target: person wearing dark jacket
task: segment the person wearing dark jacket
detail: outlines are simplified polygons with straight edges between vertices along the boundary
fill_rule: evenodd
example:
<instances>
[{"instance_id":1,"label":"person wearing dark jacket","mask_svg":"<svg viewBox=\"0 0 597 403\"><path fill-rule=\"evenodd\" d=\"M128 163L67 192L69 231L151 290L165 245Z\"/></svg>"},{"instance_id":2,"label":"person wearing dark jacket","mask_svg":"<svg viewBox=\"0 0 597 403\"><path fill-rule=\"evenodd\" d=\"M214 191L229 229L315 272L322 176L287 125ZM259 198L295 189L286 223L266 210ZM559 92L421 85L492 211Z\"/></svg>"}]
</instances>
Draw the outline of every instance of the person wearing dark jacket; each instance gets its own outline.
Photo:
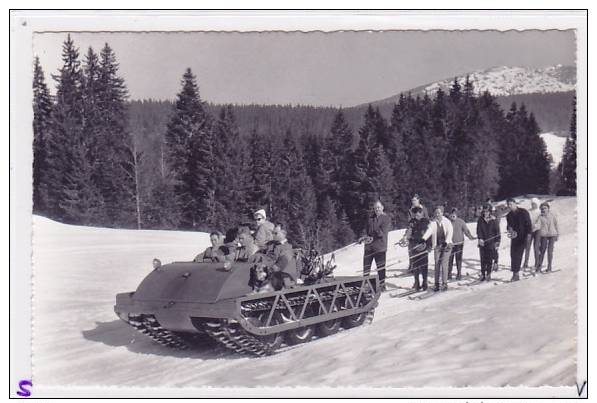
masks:
<instances>
[{"instance_id":1,"label":"person wearing dark jacket","mask_svg":"<svg viewBox=\"0 0 597 403\"><path fill-rule=\"evenodd\" d=\"M428 254L431 249L431 240L425 241L422 236L428 231L430 223L429 219L423 216L423 211L421 207L414 207L412 210L414 214L414 218L409 221L407 229L401 242L408 242L409 267L413 274L414 278L414 283L412 288L416 290L427 290L428 286ZM419 282L419 274L421 278Z\"/></svg>"},{"instance_id":2,"label":"person wearing dark jacket","mask_svg":"<svg viewBox=\"0 0 597 403\"><path fill-rule=\"evenodd\" d=\"M421 208L422 210L423 218L429 219L429 216L427 208L423 205L421 204L420 197L418 194L414 194L411 200L411 208L409 209L408 216L409 221L413 219L415 215L414 211L413 209L417 208Z\"/></svg>"},{"instance_id":3,"label":"person wearing dark jacket","mask_svg":"<svg viewBox=\"0 0 597 403\"><path fill-rule=\"evenodd\" d=\"M519 280L519 275L523 254L526 246L529 241L533 231L531 220L528 211L522 208L518 207L517 203L513 198L508 198L507 203L510 212L506 215L508 233L511 240L510 252L511 258L512 281L516 281Z\"/></svg>"},{"instance_id":4,"label":"person wearing dark jacket","mask_svg":"<svg viewBox=\"0 0 597 403\"><path fill-rule=\"evenodd\" d=\"M385 279L386 275L385 268L388 234L391 226L391 220L384 212L384 206L380 201L376 201L373 205L374 213L367 221L366 230L366 235L360 238L359 242L365 244L363 262L363 272L365 276L369 275L373 261L375 259L376 268L381 289L385 290Z\"/></svg>"},{"instance_id":5,"label":"person wearing dark jacket","mask_svg":"<svg viewBox=\"0 0 597 403\"><path fill-rule=\"evenodd\" d=\"M481 281L490 281L494 256L494 251L499 248L501 238L499 225L497 220L492 214L492 208L490 204L485 204L482 213L477 222L477 231L478 245L480 254L481 266Z\"/></svg>"}]
</instances>

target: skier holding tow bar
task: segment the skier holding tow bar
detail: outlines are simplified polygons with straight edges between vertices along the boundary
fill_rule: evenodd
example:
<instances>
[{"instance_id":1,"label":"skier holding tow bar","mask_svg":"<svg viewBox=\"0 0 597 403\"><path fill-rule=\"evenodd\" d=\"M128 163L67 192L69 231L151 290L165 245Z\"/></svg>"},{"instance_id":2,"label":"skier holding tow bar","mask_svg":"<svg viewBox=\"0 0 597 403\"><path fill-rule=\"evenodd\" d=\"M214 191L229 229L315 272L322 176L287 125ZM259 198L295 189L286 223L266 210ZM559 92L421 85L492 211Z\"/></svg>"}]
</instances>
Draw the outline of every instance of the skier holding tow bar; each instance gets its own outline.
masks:
<instances>
[{"instance_id":1,"label":"skier holding tow bar","mask_svg":"<svg viewBox=\"0 0 597 403\"><path fill-rule=\"evenodd\" d=\"M359 238L358 242L365 244L363 262L363 275L368 276L374 259L375 261L377 273L381 290L385 292L385 285L386 269L385 271L388 234L391 226L391 220L384 212L384 206L380 201L376 201L373 205L374 214L367 219L366 233Z\"/></svg>"}]
</instances>

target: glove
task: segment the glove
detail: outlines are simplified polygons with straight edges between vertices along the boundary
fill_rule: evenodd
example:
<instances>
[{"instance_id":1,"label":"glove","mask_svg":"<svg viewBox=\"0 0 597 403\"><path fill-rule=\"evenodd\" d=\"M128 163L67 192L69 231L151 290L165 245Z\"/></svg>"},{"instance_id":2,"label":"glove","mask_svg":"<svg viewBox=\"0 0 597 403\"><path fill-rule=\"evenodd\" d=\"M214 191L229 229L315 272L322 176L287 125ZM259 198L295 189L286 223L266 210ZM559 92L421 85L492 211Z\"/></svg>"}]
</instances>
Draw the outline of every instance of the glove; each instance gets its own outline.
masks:
<instances>
[{"instance_id":1,"label":"glove","mask_svg":"<svg viewBox=\"0 0 597 403\"><path fill-rule=\"evenodd\" d=\"M478 246L480 247L484 247L485 245L485 243L483 239L478 239Z\"/></svg>"},{"instance_id":2,"label":"glove","mask_svg":"<svg viewBox=\"0 0 597 403\"><path fill-rule=\"evenodd\" d=\"M515 239L517 236L517 232L513 230L509 230L508 233L508 237L512 239Z\"/></svg>"}]
</instances>

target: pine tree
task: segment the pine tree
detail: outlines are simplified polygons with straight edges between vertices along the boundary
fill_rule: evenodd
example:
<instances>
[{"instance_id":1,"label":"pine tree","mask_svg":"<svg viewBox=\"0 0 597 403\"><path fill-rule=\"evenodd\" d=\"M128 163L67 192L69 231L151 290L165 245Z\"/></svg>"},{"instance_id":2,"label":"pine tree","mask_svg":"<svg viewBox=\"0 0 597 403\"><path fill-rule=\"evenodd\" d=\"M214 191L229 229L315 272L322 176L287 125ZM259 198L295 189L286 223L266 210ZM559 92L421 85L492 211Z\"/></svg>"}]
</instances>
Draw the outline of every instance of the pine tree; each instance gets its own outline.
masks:
<instances>
[{"instance_id":1,"label":"pine tree","mask_svg":"<svg viewBox=\"0 0 597 403\"><path fill-rule=\"evenodd\" d=\"M329 184L328 193L335 204L337 209L336 213L339 218L340 214L340 209L348 208L348 201L346 197L346 192L348 188L348 175L350 164L350 158L354 141L354 136L352 130L346 122L343 111L339 110L335 115L329 135L326 137L324 151L324 168L329 179Z\"/></svg>"},{"instance_id":2,"label":"pine tree","mask_svg":"<svg viewBox=\"0 0 597 403\"><path fill-rule=\"evenodd\" d=\"M246 203L245 184L250 180L243 151L244 147L237 128L232 106L228 105L221 108L218 119L214 125L213 143L214 165L216 219L215 226L219 228L230 228L244 220L244 214L247 209Z\"/></svg>"},{"instance_id":3,"label":"pine tree","mask_svg":"<svg viewBox=\"0 0 597 403\"><path fill-rule=\"evenodd\" d=\"M326 159L330 154L326 147L326 142L318 136L307 133L302 137L303 149L303 157L306 170L316 191L317 209L318 215L322 209L327 208L324 204L324 199L329 198L331 194L330 177L330 172L325 165L330 163ZM334 215L337 215L334 210Z\"/></svg>"},{"instance_id":4,"label":"pine tree","mask_svg":"<svg viewBox=\"0 0 597 403\"><path fill-rule=\"evenodd\" d=\"M64 173L64 180L65 186L63 190L63 197L60 202L60 206L64 212L63 220L68 223L78 224L88 226L102 224L106 221L105 212L105 207L99 189L93 185L93 170L91 165L88 161L87 150L83 147L79 146L73 148L71 154L73 158L73 165L77 168Z\"/></svg>"},{"instance_id":5,"label":"pine tree","mask_svg":"<svg viewBox=\"0 0 597 403\"><path fill-rule=\"evenodd\" d=\"M35 57L34 66L33 93L33 132L34 136L33 145L33 212L36 214L48 214L48 173L47 148L52 126L52 99L44 78L44 73L39 61L39 57Z\"/></svg>"},{"instance_id":6,"label":"pine tree","mask_svg":"<svg viewBox=\"0 0 597 403\"><path fill-rule=\"evenodd\" d=\"M576 172L577 168L577 125L576 121L577 117L576 112L576 97L574 97L572 105L572 114L570 124L570 132L565 144L563 157L558 167L558 171L560 176L560 188L558 193L564 195L576 195L577 189L577 176Z\"/></svg>"},{"instance_id":7,"label":"pine tree","mask_svg":"<svg viewBox=\"0 0 597 403\"><path fill-rule=\"evenodd\" d=\"M100 53L99 62L99 74L97 79L98 95L97 109L100 114L100 124L96 140L97 148L97 167L101 170L101 174L96 175L98 186L106 205L106 212L109 219L114 225L123 226L131 226L139 223L140 217L136 207L137 194L134 168L136 155L130 151L135 149L131 135L127 132L128 124L128 117L126 104L128 95L124 80L118 76L118 64L116 60L116 55L106 42Z\"/></svg>"},{"instance_id":8,"label":"pine tree","mask_svg":"<svg viewBox=\"0 0 597 403\"><path fill-rule=\"evenodd\" d=\"M392 168L385 151L380 144L370 152L369 160L368 181L370 192L366 205L370 205L377 200L381 201L385 208L386 213L393 217L395 212L394 200L396 199L396 193L395 182Z\"/></svg>"},{"instance_id":9,"label":"pine tree","mask_svg":"<svg viewBox=\"0 0 597 403\"><path fill-rule=\"evenodd\" d=\"M327 253L336 249L340 246L336 238L336 232L338 229L340 222L336 215L336 210L337 210L329 196L326 195L322 201L320 210L317 216L317 220L315 223L315 236L314 247L321 253Z\"/></svg>"},{"instance_id":10,"label":"pine tree","mask_svg":"<svg viewBox=\"0 0 597 403\"><path fill-rule=\"evenodd\" d=\"M398 103L393 107L388 130L391 141L391 145L387 155L392 167L394 180L395 196L391 203L394 205L394 215L395 223L402 226L406 224L408 216L399 213L407 210L410 202L410 197L409 193L412 188L409 183L408 178L409 167L408 162L406 144L404 137L406 133L406 120L408 120L405 102L406 98L401 93Z\"/></svg>"},{"instance_id":11,"label":"pine tree","mask_svg":"<svg viewBox=\"0 0 597 403\"><path fill-rule=\"evenodd\" d=\"M276 167L276 172L272 186L272 197L277 208L272 213L278 221L284 222L288 228L288 236L293 245L307 249L313 241L314 237L313 233L317 209L317 202L313 185L306 169L302 153L297 142L289 129L284 137Z\"/></svg>"},{"instance_id":12,"label":"pine tree","mask_svg":"<svg viewBox=\"0 0 597 403\"><path fill-rule=\"evenodd\" d=\"M52 117L52 134L47 141L48 181L48 212L51 218L71 220L79 215L67 210L72 208L80 209L70 201L82 200L86 198L88 194L97 194L96 189L83 190L73 185L73 181L67 174L71 175L75 172L88 172L87 161L88 145L84 140L83 131L84 125L83 78L79 59L79 53L69 35L63 45L62 58L63 64L58 74L52 76L57 83L57 89ZM85 184L90 187L96 186L90 181ZM78 196L73 193L79 191L86 194ZM98 201L99 206L103 203ZM73 223L79 222L69 221Z\"/></svg>"},{"instance_id":13,"label":"pine tree","mask_svg":"<svg viewBox=\"0 0 597 403\"><path fill-rule=\"evenodd\" d=\"M205 228L211 223L207 222L215 215L213 175L211 171L213 164L211 129L208 116L200 99L196 78L188 67L182 78L182 90L178 95L173 114L168 124L165 137L167 146L167 159L169 167L173 173L175 202L179 211L180 221L179 225L185 228Z\"/></svg>"},{"instance_id":14,"label":"pine tree","mask_svg":"<svg viewBox=\"0 0 597 403\"><path fill-rule=\"evenodd\" d=\"M268 213L272 211L274 207L272 197L272 182L274 174L274 157L272 145L275 143L264 136L259 135L255 128L253 129L249 138L249 152L248 164L250 175L250 180L247 193L247 203L252 212L262 208Z\"/></svg>"}]
</instances>

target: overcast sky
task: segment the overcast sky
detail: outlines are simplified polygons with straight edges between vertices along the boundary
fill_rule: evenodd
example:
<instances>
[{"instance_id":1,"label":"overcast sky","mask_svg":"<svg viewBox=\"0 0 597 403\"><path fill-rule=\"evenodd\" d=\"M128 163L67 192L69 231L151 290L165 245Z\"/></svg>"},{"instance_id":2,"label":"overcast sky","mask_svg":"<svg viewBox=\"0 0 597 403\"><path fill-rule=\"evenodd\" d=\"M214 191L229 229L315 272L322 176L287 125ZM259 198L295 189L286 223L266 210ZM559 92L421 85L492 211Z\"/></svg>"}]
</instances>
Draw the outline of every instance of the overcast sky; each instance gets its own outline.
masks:
<instances>
[{"instance_id":1,"label":"overcast sky","mask_svg":"<svg viewBox=\"0 0 597 403\"><path fill-rule=\"evenodd\" d=\"M383 32L287 33L209 33L205 32L179 33L73 33L72 37L80 51L81 59L90 45L97 53L106 41L113 48L120 66L120 75L125 79L131 99L174 99L180 88L180 81L185 69L189 66L197 77L202 100L218 103L300 104L350 106L384 98L420 85L477 70L498 66L543 67L556 64L575 65L575 39L573 31L512 31L503 33L492 31L387 31ZM66 39L66 33L41 33L34 36L34 54L39 56L48 82L53 89L54 83L50 76L60 67L62 42Z\"/></svg>"}]
</instances>

